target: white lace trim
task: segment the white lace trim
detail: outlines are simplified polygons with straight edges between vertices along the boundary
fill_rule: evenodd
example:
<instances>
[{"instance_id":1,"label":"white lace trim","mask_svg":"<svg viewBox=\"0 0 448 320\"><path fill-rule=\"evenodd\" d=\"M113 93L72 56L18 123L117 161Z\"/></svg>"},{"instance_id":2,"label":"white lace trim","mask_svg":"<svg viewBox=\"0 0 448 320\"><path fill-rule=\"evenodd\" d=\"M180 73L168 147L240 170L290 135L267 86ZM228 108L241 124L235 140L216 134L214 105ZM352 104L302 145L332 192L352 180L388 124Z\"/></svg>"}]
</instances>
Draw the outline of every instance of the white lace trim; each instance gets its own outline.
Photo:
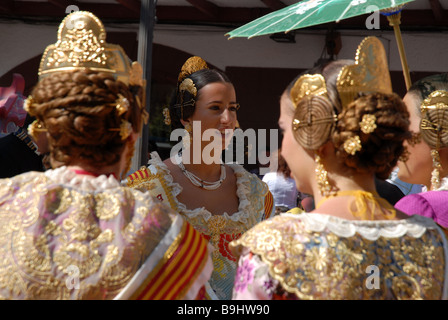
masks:
<instances>
[{"instance_id":1,"label":"white lace trim","mask_svg":"<svg viewBox=\"0 0 448 320\"><path fill-rule=\"evenodd\" d=\"M443 178L440 186L437 190L438 191L447 191L448 189L448 177L444 177L446 178Z\"/></svg>"},{"instance_id":2,"label":"white lace trim","mask_svg":"<svg viewBox=\"0 0 448 320\"><path fill-rule=\"evenodd\" d=\"M306 229L315 232L321 232L325 229L327 229L340 237L352 237L357 233L369 240L376 240L380 237L395 238L401 237L406 234L412 237L417 238L421 237L427 229L436 229L437 227L433 220L419 215L414 215L406 219L398 220L377 220L373 221L357 220L349 220L325 214L314 213L290 214L284 213L282 216L294 217L303 221Z\"/></svg>"},{"instance_id":3,"label":"white lace trim","mask_svg":"<svg viewBox=\"0 0 448 320\"><path fill-rule=\"evenodd\" d=\"M101 175L97 177L86 175L82 175L78 174L64 166L54 169L46 170L45 174L48 178L55 182L71 188L89 192L102 191L113 188L120 187L120 183L111 174L108 178L106 175Z\"/></svg>"},{"instance_id":4,"label":"white lace trim","mask_svg":"<svg viewBox=\"0 0 448 320\"><path fill-rule=\"evenodd\" d=\"M237 187L236 194L239 200L238 211L230 216L227 212L223 213L223 217L234 221L235 222L246 222L250 219L251 213L251 204L248 199L248 195L251 191L249 176L250 174L241 166L237 164L225 164L228 166L234 171ZM212 217L212 213L204 207L195 208L191 210L187 209L186 205L178 201L177 197L182 191L182 187L177 183L173 179L168 168L156 152L152 152L150 159L148 162L148 169L155 174L158 167L163 173L163 175L168 187L172 189L174 201L175 201L180 211L188 217L193 218L200 216L202 216L206 222Z\"/></svg>"}]
</instances>

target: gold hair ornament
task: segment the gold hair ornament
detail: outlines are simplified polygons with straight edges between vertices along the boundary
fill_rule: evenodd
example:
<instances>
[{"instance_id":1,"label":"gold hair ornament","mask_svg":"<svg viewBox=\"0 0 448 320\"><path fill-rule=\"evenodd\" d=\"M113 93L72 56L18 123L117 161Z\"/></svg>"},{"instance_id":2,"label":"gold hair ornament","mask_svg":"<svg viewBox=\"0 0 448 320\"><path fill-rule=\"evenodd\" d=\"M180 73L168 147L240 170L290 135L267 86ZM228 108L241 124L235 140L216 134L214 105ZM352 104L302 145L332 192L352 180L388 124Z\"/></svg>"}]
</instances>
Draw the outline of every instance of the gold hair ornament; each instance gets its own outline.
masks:
<instances>
[{"instance_id":1,"label":"gold hair ornament","mask_svg":"<svg viewBox=\"0 0 448 320\"><path fill-rule=\"evenodd\" d=\"M180 83L190 75L200 70L204 69L208 69L208 65L207 64L201 57L197 56L193 56L186 60L186 61L183 65L179 74L178 79L178 83Z\"/></svg>"},{"instance_id":2,"label":"gold hair ornament","mask_svg":"<svg viewBox=\"0 0 448 320\"><path fill-rule=\"evenodd\" d=\"M108 130L111 131L116 131L120 132L121 140L124 140L128 138L132 131L132 127L131 123L126 120L122 119L121 118L121 123L120 128L112 128Z\"/></svg>"},{"instance_id":3,"label":"gold hair ornament","mask_svg":"<svg viewBox=\"0 0 448 320\"><path fill-rule=\"evenodd\" d=\"M345 152L351 155L355 155L356 153L357 152L361 150L362 148L360 137L357 135L352 137L351 137L346 140L345 141L343 145Z\"/></svg>"},{"instance_id":4,"label":"gold hair ornament","mask_svg":"<svg viewBox=\"0 0 448 320\"><path fill-rule=\"evenodd\" d=\"M164 108L162 112L163 112L164 120L165 125L169 125L171 124L171 120L170 113L168 108Z\"/></svg>"},{"instance_id":5,"label":"gold hair ornament","mask_svg":"<svg viewBox=\"0 0 448 320\"><path fill-rule=\"evenodd\" d=\"M196 97L197 93L197 90L194 83L192 79L188 78L187 78L183 80L179 86L179 91L187 91L195 97Z\"/></svg>"},{"instance_id":6,"label":"gold hair ornament","mask_svg":"<svg viewBox=\"0 0 448 320\"><path fill-rule=\"evenodd\" d=\"M316 150L321 144L327 140L328 136L337 120L337 116L335 115L333 110L329 110L325 108L319 109L311 107L313 97L320 96L328 98L326 85L324 77L319 74L305 74L298 78L291 90L290 97L296 110L293 120L292 127L295 132L302 128L301 132L296 134L300 136L299 143L306 148ZM308 98L308 107L300 110L297 107L300 101L305 98ZM319 132L323 133L320 137L315 139L311 137L315 132L315 128L311 127L321 125Z\"/></svg>"},{"instance_id":7,"label":"gold hair ornament","mask_svg":"<svg viewBox=\"0 0 448 320\"><path fill-rule=\"evenodd\" d=\"M180 102L174 106L181 108L181 119L183 119L183 106L195 106L195 99L197 95L197 89L192 79L188 78L187 77L194 73L203 69L208 69L208 65L201 57L197 56L192 56L184 63L179 74L178 79L178 93L180 96ZM188 101L184 101L184 92L188 92L194 97Z\"/></svg>"},{"instance_id":8,"label":"gold hair ornament","mask_svg":"<svg viewBox=\"0 0 448 320\"><path fill-rule=\"evenodd\" d=\"M100 72L105 72L113 74L116 79L120 80L128 85L143 85L142 73L140 73L141 67L138 62L131 63L125 52L120 45L106 43L106 32L103 24L100 19L90 12L84 11L76 11L66 16L59 26L57 37L57 42L48 46L45 50L40 63L38 75L40 79L54 72L89 69Z\"/></svg>"},{"instance_id":9,"label":"gold hair ornament","mask_svg":"<svg viewBox=\"0 0 448 320\"><path fill-rule=\"evenodd\" d=\"M319 74L305 74L300 77L295 83L290 93L291 99L294 104L295 109L299 102L303 97L313 95L319 96L323 96L327 97L327 90L325 80L323 76Z\"/></svg>"},{"instance_id":10,"label":"gold hair ornament","mask_svg":"<svg viewBox=\"0 0 448 320\"><path fill-rule=\"evenodd\" d=\"M356 54L354 65L344 66L338 76L336 84L343 108L356 99L359 93L373 93L377 92L382 93L389 94L393 93L391 80L387 62L387 56L381 41L375 37L371 36L364 39L358 47Z\"/></svg>"},{"instance_id":11,"label":"gold hair ornament","mask_svg":"<svg viewBox=\"0 0 448 320\"><path fill-rule=\"evenodd\" d=\"M446 143L442 142L443 136L447 134L448 129L447 125L448 121L448 92L444 90L435 90L422 102L421 111L422 119L420 125L420 132L423 139L431 149L431 155L433 163L433 170L431 176L431 190L437 190L440 186L440 173L442 169L439 152L441 147L446 147Z\"/></svg>"},{"instance_id":12,"label":"gold hair ornament","mask_svg":"<svg viewBox=\"0 0 448 320\"><path fill-rule=\"evenodd\" d=\"M366 115L363 115L362 121L359 123L361 131L366 134L369 134L373 132L377 127L376 123L376 119L375 115L368 114L364 114Z\"/></svg>"},{"instance_id":13,"label":"gold hair ornament","mask_svg":"<svg viewBox=\"0 0 448 320\"><path fill-rule=\"evenodd\" d=\"M38 120L35 120L29 125L27 131L30 136L33 137L34 140L38 140L38 134L44 132L48 131L47 130L44 126L42 122Z\"/></svg>"},{"instance_id":14,"label":"gold hair ornament","mask_svg":"<svg viewBox=\"0 0 448 320\"><path fill-rule=\"evenodd\" d=\"M33 98L30 94L25 100L23 106L24 110L28 113L30 113L30 109L31 109L33 102Z\"/></svg>"},{"instance_id":15,"label":"gold hair ornament","mask_svg":"<svg viewBox=\"0 0 448 320\"><path fill-rule=\"evenodd\" d=\"M440 147L442 133L448 131L447 122L448 124L448 92L444 90L435 90L422 102L421 111L422 119L420 125L420 132L423 138L431 148Z\"/></svg>"},{"instance_id":16,"label":"gold hair ornament","mask_svg":"<svg viewBox=\"0 0 448 320\"><path fill-rule=\"evenodd\" d=\"M119 117L120 116L124 114L129 111L130 104L127 98L120 94L118 94L118 98L116 102L116 109Z\"/></svg>"}]
</instances>

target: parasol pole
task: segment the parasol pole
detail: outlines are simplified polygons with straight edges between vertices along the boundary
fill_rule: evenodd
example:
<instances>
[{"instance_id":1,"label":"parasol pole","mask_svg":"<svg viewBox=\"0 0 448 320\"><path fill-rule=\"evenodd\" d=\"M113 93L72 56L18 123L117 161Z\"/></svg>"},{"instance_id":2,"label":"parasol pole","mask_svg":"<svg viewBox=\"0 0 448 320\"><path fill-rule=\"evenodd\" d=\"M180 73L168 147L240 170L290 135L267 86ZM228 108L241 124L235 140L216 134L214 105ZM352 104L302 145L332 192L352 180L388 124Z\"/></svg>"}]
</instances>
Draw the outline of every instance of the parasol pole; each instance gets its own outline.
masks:
<instances>
[{"instance_id":1,"label":"parasol pole","mask_svg":"<svg viewBox=\"0 0 448 320\"><path fill-rule=\"evenodd\" d=\"M409 89L412 83L411 82L410 74L409 70L406 56L399 26L401 22L401 11L386 15L389 22L389 25L393 27L398 48L404 77L407 91Z\"/></svg>"}]
</instances>

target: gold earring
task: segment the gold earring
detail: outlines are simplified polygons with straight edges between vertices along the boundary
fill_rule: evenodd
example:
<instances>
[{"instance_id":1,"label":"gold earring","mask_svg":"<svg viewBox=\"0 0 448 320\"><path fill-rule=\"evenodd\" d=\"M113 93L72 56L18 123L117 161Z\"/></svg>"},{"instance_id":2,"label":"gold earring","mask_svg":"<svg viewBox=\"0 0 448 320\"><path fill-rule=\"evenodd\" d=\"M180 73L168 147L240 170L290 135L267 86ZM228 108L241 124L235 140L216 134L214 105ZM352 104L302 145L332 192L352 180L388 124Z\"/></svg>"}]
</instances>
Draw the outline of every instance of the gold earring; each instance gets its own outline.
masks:
<instances>
[{"instance_id":1,"label":"gold earring","mask_svg":"<svg viewBox=\"0 0 448 320\"><path fill-rule=\"evenodd\" d=\"M399 158L397 159L401 162L406 163L409 159L410 153L406 147L404 147L403 151Z\"/></svg>"},{"instance_id":2,"label":"gold earring","mask_svg":"<svg viewBox=\"0 0 448 320\"><path fill-rule=\"evenodd\" d=\"M321 194L323 197L327 197L331 195L333 192L333 188L330 184L328 180L328 172L326 171L324 166L319 155L315 155L316 168L315 170L317 183Z\"/></svg>"},{"instance_id":3,"label":"gold earring","mask_svg":"<svg viewBox=\"0 0 448 320\"><path fill-rule=\"evenodd\" d=\"M440 156L438 150L434 149L435 150L431 150L431 154L433 163L433 168L434 168L431 174L431 190L437 190L440 186L440 172L442 168L440 162Z\"/></svg>"},{"instance_id":4,"label":"gold earring","mask_svg":"<svg viewBox=\"0 0 448 320\"><path fill-rule=\"evenodd\" d=\"M28 126L27 131L28 135L29 135L34 138L32 139L38 140L38 136L41 132L45 132L48 130L44 127L43 123L39 120L35 120Z\"/></svg>"},{"instance_id":5,"label":"gold earring","mask_svg":"<svg viewBox=\"0 0 448 320\"><path fill-rule=\"evenodd\" d=\"M408 141L408 142L410 146L414 146L422 141L422 137L420 132L412 132L412 136L411 137Z\"/></svg>"},{"instance_id":6,"label":"gold earring","mask_svg":"<svg viewBox=\"0 0 448 320\"><path fill-rule=\"evenodd\" d=\"M183 139L183 145L185 148L189 148L191 146L192 140L192 127L190 123L187 123L184 127L184 129L188 132L183 136L182 141Z\"/></svg>"}]
</instances>

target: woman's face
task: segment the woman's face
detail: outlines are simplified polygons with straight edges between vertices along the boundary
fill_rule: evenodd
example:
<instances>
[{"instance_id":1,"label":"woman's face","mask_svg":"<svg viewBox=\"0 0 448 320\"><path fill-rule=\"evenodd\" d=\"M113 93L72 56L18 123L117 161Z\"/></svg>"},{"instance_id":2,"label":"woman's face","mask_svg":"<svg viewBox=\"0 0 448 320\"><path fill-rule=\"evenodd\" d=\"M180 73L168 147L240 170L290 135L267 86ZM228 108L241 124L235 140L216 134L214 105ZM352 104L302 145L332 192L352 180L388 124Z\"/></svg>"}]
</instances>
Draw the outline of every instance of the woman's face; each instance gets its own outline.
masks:
<instances>
[{"instance_id":1,"label":"woman's face","mask_svg":"<svg viewBox=\"0 0 448 320\"><path fill-rule=\"evenodd\" d=\"M200 121L201 129L201 137L205 137L204 132L211 129L210 133L214 132L220 136L222 140L222 149L225 149L231 138L237 122L237 115L236 111L240 107L236 101L236 91L231 83L216 82L208 84L199 90L195 110L190 120L190 122L193 127L193 135L194 143L199 140L195 136L196 132L194 124L194 121ZM202 145L208 145L212 139L207 138L208 141L203 141Z\"/></svg>"},{"instance_id":2,"label":"woman's face","mask_svg":"<svg viewBox=\"0 0 448 320\"><path fill-rule=\"evenodd\" d=\"M429 146L422 140L420 142L412 146L408 142L404 142L409 152L409 159L405 162L399 162L398 165L399 170L398 173L398 178L405 182L415 184L423 184L429 187L431 183L432 161L430 152L431 150ZM420 122L421 118L418 109L420 105L415 95L411 93L407 93L403 99L407 107L407 109L410 115L410 129L414 134L420 132Z\"/></svg>"},{"instance_id":3,"label":"woman's face","mask_svg":"<svg viewBox=\"0 0 448 320\"><path fill-rule=\"evenodd\" d=\"M287 94L283 94L280 103L280 111L279 126L282 132L283 136L281 147L281 154L287 163L291 171L291 177L295 180L297 188L302 192L312 194L311 184L311 180L314 175L315 164L313 159L305 149L301 146L299 144L294 137L292 127L294 106Z\"/></svg>"}]
</instances>

